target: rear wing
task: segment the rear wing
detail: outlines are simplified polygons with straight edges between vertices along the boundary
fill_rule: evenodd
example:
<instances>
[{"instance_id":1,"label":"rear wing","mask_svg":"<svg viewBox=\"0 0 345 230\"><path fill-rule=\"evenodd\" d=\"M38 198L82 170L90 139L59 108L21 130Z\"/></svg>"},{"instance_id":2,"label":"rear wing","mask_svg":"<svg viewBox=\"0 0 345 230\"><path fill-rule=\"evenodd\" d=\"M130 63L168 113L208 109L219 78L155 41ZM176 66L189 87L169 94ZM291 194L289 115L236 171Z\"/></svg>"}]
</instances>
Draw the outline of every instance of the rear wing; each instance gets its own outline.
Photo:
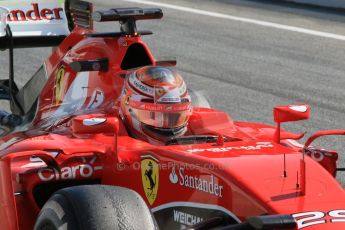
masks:
<instances>
[{"instance_id":1,"label":"rear wing","mask_svg":"<svg viewBox=\"0 0 345 230\"><path fill-rule=\"evenodd\" d=\"M89 29L93 29L92 17L93 5L89 2L77 0L0 0L0 50L9 49L9 79L0 80L0 99L10 100L11 111L16 115L14 121L16 123L10 122L6 126L12 126L21 121L21 117L17 117L18 115L23 116L32 108L40 91L36 85L37 81L41 81L39 73L36 75L19 91L14 79L14 48L48 47L53 46L58 46L70 33L76 27L80 27Z\"/></svg>"},{"instance_id":2,"label":"rear wing","mask_svg":"<svg viewBox=\"0 0 345 230\"><path fill-rule=\"evenodd\" d=\"M85 1L75 0L4 0L0 0L1 25L0 26L0 49L4 49L9 48L6 41L9 39L5 29L8 24L11 29L13 40L13 48L39 47L54 46L59 45L62 41L75 27L79 27L93 29L92 16L93 7L91 3Z\"/></svg>"}]
</instances>

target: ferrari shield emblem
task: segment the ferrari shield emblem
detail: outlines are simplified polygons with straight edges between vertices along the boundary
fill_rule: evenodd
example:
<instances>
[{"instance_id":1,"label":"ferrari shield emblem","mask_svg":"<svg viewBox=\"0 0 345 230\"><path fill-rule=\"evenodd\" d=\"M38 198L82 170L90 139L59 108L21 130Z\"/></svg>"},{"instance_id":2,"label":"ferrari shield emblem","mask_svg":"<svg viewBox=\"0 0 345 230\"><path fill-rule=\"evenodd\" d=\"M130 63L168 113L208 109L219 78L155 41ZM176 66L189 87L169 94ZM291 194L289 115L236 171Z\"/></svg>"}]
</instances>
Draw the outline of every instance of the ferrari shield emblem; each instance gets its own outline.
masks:
<instances>
[{"instance_id":1,"label":"ferrari shield emblem","mask_svg":"<svg viewBox=\"0 0 345 230\"><path fill-rule=\"evenodd\" d=\"M143 159L141 162L141 172L143 188L147 199L148 199L150 205L152 205L156 199L158 190L159 182L159 170L158 163L154 160L150 158L146 158L148 159Z\"/></svg>"},{"instance_id":2,"label":"ferrari shield emblem","mask_svg":"<svg viewBox=\"0 0 345 230\"><path fill-rule=\"evenodd\" d=\"M165 90L162 88L156 88L155 91L155 99L154 97L155 101L156 101L160 99L165 93Z\"/></svg>"},{"instance_id":3,"label":"ferrari shield emblem","mask_svg":"<svg viewBox=\"0 0 345 230\"><path fill-rule=\"evenodd\" d=\"M160 88L156 89L156 96L160 97L160 95L161 97L164 92L164 89L163 88Z\"/></svg>"}]
</instances>

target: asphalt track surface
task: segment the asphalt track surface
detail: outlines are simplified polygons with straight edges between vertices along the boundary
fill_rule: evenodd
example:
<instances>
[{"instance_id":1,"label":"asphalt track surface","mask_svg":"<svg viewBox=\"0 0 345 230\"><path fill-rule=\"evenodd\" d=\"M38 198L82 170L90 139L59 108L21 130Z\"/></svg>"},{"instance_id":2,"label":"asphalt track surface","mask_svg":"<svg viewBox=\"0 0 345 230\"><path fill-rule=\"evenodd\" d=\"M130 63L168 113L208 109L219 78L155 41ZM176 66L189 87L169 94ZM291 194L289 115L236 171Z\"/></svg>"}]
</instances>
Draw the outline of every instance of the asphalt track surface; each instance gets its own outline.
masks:
<instances>
[{"instance_id":1,"label":"asphalt track surface","mask_svg":"<svg viewBox=\"0 0 345 230\"><path fill-rule=\"evenodd\" d=\"M308 103L311 107L311 120L284 125L286 129L297 132L308 131L308 135L320 130L333 129L345 129L345 105L344 101L345 73L345 41L341 39L345 34L345 15L341 12L270 1L206 0L165 0L154 3L163 3L181 7L197 9L199 13L184 11L171 7L162 7L165 17L161 20L138 22L138 28L152 30L154 35L144 37L155 57L176 57L178 62L177 67L184 77L189 87L199 91L206 95L213 107L229 112L233 120L238 120L265 123L273 125L272 108L277 105ZM16 80L22 86L50 53L50 49L27 49L15 51ZM337 150L342 153L341 162L345 166L345 137L327 137L316 143L328 148ZM132 6L145 7L157 7L154 5L123 1L111 1L97 0L97 9ZM0 74L1 78L5 78L8 71L7 53L3 52L0 56L1 65ZM119 28L116 22L96 24L98 31L113 31ZM305 33L290 29L297 27L309 31L324 32L332 36L321 36L316 33ZM262 22L274 23L281 26L266 26ZM251 20L234 20L233 17ZM230 17L215 17L220 14ZM6 107L5 103L1 102L1 106ZM339 176L345 178L345 174Z\"/></svg>"}]
</instances>

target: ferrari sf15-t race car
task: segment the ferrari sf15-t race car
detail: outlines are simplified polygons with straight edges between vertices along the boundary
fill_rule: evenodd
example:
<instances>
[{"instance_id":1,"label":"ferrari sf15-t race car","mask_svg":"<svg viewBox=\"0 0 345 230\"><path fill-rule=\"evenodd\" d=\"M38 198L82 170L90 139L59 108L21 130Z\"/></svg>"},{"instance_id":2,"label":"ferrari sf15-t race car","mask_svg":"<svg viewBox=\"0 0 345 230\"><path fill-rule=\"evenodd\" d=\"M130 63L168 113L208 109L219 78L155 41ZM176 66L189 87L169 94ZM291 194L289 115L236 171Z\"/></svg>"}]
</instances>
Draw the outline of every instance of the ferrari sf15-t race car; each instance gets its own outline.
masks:
<instances>
[{"instance_id":1,"label":"ferrari sf15-t race car","mask_svg":"<svg viewBox=\"0 0 345 230\"><path fill-rule=\"evenodd\" d=\"M117 102L123 93L125 79L139 68L146 66L172 66L176 64L174 60L156 60L140 37L152 32L137 30L136 20L159 19L163 16L162 9L118 8L93 12L93 4L82 1L59 1L27 0L23 1L0 1L1 8L0 49L9 51L9 78L0 81L0 99L10 101L11 113L1 111L0 168L0 228L8 230L21 229L212 229L326 229L345 230L345 192L334 177L341 168L337 168L338 153L310 145L317 137L328 135L345 135L345 130L321 131L309 137L303 146L297 142L304 135L288 132L280 128L282 123L308 119L310 108L306 105L277 106L272 110L277 126L235 121L226 113L202 104L193 103L187 126L188 134L170 139L162 145L157 145L132 137L119 113ZM13 52L14 48L45 47L55 47L49 57L25 85L19 89L15 83L13 71ZM93 20L98 22L109 21L120 21L120 32L97 33L93 28ZM133 82L144 91L148 86ZM139 110L147 104L137 104ZM176 107L166 107L163 111L171 110Z\"/></svg>"}]
</instances>

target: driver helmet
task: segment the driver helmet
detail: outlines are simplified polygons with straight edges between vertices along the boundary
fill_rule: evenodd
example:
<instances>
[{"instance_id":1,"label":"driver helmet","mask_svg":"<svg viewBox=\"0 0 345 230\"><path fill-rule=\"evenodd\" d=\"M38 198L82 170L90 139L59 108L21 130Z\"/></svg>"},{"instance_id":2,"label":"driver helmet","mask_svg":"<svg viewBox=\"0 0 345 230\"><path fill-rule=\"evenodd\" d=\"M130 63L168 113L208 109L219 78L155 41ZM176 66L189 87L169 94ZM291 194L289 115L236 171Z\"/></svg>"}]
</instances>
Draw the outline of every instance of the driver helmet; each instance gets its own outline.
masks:
<instances>
[{"instance_id":1,"label":"driver helmet","mask_svg":"<svg viewBox=\"0 0 345 230\"><path fill-rule=\"evenodd\" d=\"M147 66L136 70L126 77L120 101L120 115L124 122L130 134L135 137L153 144L163 144L169 139L183 135L186 132L188 119L191 115L192 111L191 99L184 81L180 74L175 70L167 67L151 66Z\"/></svg>"}]
</instances>

